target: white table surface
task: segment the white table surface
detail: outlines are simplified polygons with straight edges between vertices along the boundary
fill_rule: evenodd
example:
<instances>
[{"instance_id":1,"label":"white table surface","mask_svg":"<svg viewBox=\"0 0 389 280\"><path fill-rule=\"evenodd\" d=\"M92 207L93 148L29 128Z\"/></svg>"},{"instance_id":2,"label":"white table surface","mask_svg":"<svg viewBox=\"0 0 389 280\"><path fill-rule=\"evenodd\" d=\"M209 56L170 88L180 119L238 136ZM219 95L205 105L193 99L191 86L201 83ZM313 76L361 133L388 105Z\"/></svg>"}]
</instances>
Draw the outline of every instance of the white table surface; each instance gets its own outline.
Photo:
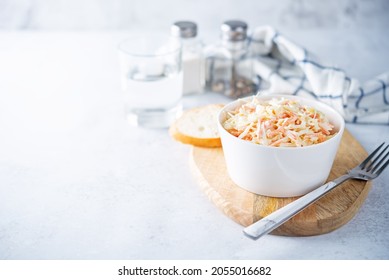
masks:
<instances>
[{"instance_id":1,"label":"white table surface","mask_svg":"<svg viewBox=\"0 0 389 280\"><path fill-rule=\"evenodd\" d=\"M192 177L188 163L190 147L171 140L166 129L147 129L131 127L124 121L115 46L125 33L89 33L0 32L0 259L389 259L389 179L389 171L376 179L366 201L358 213L348 224L329 234L311 237L283 237L268 235L256 241L250 240L242 234L242 227L225 216L210 202ZM346 69L351 76L365 80L386 70L389 63L388 48L389 40L370 36L368 30L347 34L337 30L317 32L291 31L288 35L314 52L325 61L333 62ZM366 149L371 152L379 143L389 140L389 126L348 124L347 127ZM217 93L184 98L185 108L210 103L228 101Z\"/></svg>"}]
</instances>

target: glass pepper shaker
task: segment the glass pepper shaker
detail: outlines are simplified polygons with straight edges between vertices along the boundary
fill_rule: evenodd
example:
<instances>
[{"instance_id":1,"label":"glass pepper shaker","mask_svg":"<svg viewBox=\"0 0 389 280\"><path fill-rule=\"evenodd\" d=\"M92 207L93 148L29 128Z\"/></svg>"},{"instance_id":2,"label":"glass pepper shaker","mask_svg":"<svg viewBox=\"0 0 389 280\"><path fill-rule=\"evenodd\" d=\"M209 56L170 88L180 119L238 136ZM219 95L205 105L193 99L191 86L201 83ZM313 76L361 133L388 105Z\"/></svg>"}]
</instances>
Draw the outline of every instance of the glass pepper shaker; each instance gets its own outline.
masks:
<instances>
[{"instance_id":1,"label":"glass pepper shaker","mask_svg":"<svg viewBox=\"0 0 389 280\"><path fill-rule=\"evenodd\" d=\"M256 94L257 87L253 73L252 61L248 55L247 40L247 30L248 26L245 22L236 20L230 20L224 22L221 26L221 40L218 44L209 46L205 50L205 82L206 90L214 92L218 92L232 98L236 98Z\"/></svg>"},{"instance_id":2,"label":"glass pepper shaker","mask_svg":"<svg viewBox=\"0 0 389 280\"><path fill-rule=\"evenodd\" d=\"M176 21L171 27L171 35L181 40L182 46L182 52L183 74L183 94L187 95L190 94L198 94L203 91L204 83L203 48L202 42L198 39L197 34L197 23L190 21Z\"/></svg>"}]
</instances>

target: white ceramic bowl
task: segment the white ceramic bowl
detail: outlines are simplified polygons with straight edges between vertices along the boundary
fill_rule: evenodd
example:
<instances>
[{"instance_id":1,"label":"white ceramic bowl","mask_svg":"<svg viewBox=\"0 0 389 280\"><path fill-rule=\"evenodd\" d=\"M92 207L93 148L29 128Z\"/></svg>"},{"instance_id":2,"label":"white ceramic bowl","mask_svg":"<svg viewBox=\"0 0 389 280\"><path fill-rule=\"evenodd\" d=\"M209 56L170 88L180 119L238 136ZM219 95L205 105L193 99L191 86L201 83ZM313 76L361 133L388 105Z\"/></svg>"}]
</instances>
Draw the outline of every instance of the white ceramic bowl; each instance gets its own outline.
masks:
<instances>
[{"instance_id":1,"label":"white ceramic bowl","mask_svg":"<svg viewBox=\"0 0 389 280\"><path fill-rule=\"evenodd\" d=\"M345 125L343 117L331 107L323 103L313 100L295 96L279 95L256 97L262 100L266 100L274 98L283 97L289 99L297 100L301 103L314 108L325 114L329 120L334 126L334 130L338 133L328 140L319 144L303 147L274 147L258 145L238 138L232 135L223 128L222 124L226 118L226 112L234 109L252 97L237 100L226 105L219 114L218 119L218 125L228 172L232 180L240 187L254 193L267 196L278 197L290 197L302 195L316 188L325 183L331 169L341 140Z\"/></svg>"}]
</instances>

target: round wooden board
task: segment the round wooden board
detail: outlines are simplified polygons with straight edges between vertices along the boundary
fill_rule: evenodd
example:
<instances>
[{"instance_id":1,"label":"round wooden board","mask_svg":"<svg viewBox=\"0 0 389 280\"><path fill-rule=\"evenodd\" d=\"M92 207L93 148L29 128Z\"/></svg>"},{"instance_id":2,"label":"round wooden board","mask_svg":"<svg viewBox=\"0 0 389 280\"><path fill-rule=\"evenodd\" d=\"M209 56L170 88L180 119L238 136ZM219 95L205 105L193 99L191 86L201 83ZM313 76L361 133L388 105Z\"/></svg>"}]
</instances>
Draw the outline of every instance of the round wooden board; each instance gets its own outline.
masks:
<instances>
[{"instance_id":1,"label":"round wooden board","mask_svg":"<svg viewBox=\"0 0 389 280\"><path fill-rule=\"evenodd\" d=\"M268 215L277 209L289 203L297 198L280 198L261 196L247 191L239 187L230 179L226 169L222 148L209 148L193 147L191 154L191 168L197 181L210 200L226 215L243 226L247 226ZM327 233L340 227L352 219L365 200L371 187L371 182L352 180L348 180L294 217L290 220L272 232L272 234L290 236L309 236ZM335 161L328 179L332 180L344 174L350 169L356 166L366 157L367 153L355 138L346 130L343 136Z\"/></svg>"}]
</instances>

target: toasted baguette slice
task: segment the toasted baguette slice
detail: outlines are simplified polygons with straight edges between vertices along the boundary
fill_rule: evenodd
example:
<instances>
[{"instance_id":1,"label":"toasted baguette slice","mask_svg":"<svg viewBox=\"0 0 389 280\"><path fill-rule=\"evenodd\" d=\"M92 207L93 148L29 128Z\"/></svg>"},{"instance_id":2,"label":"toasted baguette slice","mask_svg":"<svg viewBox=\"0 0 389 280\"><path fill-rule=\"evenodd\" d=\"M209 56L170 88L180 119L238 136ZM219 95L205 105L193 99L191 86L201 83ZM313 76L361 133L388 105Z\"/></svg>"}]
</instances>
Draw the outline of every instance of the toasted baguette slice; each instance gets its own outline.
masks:
<instances>
[{"instance_id":1,"label":"toasted baguette slice","mask_svg":"<svg viewBox=\"0 0 389 280\"><path fill-rule=\"evenodd\" d=\"M217 125L217 115L223 106L220 104L212 104L205 106L191 109L184 112L182 116L175 121L171 126L169 131L171 136L176 140L186 144L204 147L222 147Z\"/></svg>"}]
</instances>

